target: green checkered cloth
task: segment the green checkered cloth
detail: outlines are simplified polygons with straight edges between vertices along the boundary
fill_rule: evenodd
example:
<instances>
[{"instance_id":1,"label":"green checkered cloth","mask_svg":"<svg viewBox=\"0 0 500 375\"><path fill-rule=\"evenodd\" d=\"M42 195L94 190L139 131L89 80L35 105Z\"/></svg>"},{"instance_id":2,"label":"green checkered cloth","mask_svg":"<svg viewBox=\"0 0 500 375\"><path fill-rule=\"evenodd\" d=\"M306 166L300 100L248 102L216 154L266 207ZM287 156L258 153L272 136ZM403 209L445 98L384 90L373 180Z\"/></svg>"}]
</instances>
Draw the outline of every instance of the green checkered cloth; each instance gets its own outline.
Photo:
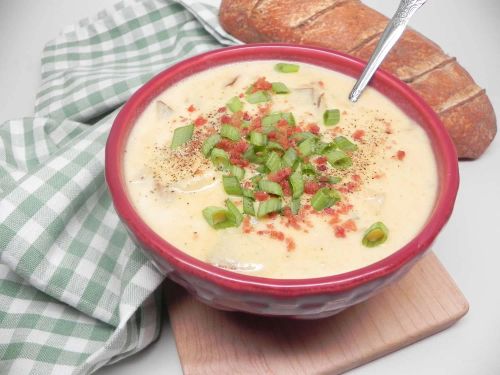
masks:
<instances>
[{"instance_id":1,"label":"green checkered cloth","mask_svg":"<svg viewBox=\"0 0 500 375\"><path fill-rule=\"evenodd\" d=\"M139 351L155 340L159 334L161 301L157 292L164 277L130 239L115 213L104 180L104 147L110 127L120 105L141 85L158 72L186 57L238 41L225 34L217 23L217 8L203 1L127 0L110 9L65 30L44 48L42 60L42 83L36 99L35 117L5 122L0 127L0 374L87 374Z\"/></svg>"}]
</instances>

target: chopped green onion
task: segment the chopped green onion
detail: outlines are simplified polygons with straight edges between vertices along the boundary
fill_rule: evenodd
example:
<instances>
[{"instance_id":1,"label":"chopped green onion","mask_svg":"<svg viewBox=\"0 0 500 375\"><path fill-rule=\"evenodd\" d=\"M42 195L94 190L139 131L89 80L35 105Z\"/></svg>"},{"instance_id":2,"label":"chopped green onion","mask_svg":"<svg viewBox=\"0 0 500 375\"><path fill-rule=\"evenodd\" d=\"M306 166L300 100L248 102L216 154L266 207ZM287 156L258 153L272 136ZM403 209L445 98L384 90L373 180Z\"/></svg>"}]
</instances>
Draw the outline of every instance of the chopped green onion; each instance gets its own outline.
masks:
<instances>
[{"instance_id":1,"label":"chopped green onion","mask_svg":"<svg viewBox=\"0 0 500 375\"><path fill-rule=\"evenodd\" d=\"M267 115L262 118L262 126L265 127L269 126L274 125L279 122L282 118L283 119L287 121L289 125L294 125L296 124L295 119L292 112L274 112L268 115Z\"/></svg>"},{"instance_id":2,"label":"chopped green onion","mask_svg":"<svg viewBox=\"0 0 500 375\"><path fill-rule=\"evenodd\" d=\"M289 179L292 189L293 195L292 193L292 198L297 199L295 198L300 198L304 191L304 182L302 173L301 169L297 169L290 177Z\"/></svg>"},{"instance_id":3,"label":"chopped green onion","mask_svg":"<svg viewBox=\"0 0 500 375\"><path fill-rule=\"evenodd\" d=\"M210 226L216 229L222 229L230 227L234 227L238 225L236 225L236 219L233 213L228 210L219 207L209 206L202 211L203 216Z\"/></svg>"},{"instance_id":4,"label":"chopped green onion","mask_svg":"<svg viewBox=\"0 0 500 375\"><path fill-rule=\"evenodd\" d=\"M302 170L303 174L308 175L316 175L316 170L312 164L310 163L306 163L302 166Z\"/></svg>"},{"instance_id":5,"label":"chopped green onion","mask_svg":"<svg viewBox=\"0 0 500 375\"><path fill-rule=\"evenodd\" d=\"M273 151L268 155L265 165L272 172L273 172L282 168L282 164L281 159L277 153Z\"/></svg>"},{"instance_id":6,"label":"chopped green onion","mask_svg":"<svg viewBox=\"0 0 500 375\"><path fill-rule=\"evenodd\" d=\"M259 132L253 131L250 134L250 143L255 146L265 146L267 143L267 135L264 134Z\"/></svg>"},{"instance_id":7,"label":"chopped green onion","mask_svg":"<svg viewBox=\"0 0 500 375\"><path fill-rule=\"evenodd\" d=\"M362 244L367 247L374 247L379 245L383 243L387 240L388 236L388 228L381 222L376 222L368 228L365 232L362 240Z\"/></svg>"},{"instance_id":8,"label":"chopped green onion","mask_svg":"<svg viewBox=\"0 0 500 375\"><path fill-rule=\"evenodd\" d=\"M268 168L264 165L260 165L256 167L255 170L260 173L266 174L270 172L269 168Z\"/></svg>"},{"instance_id":9,"label":"chopped green onion","mask_svg":"<svg viewBox=\"0 0 500 375\"><path fill-rule=\"evenodd\" d=\"M236 96L233 96L226 104L226 105L230 111L234 113L235 112L241 111L243 107L243 104L240 99Z\"/></svg>"},{"instance_id":10,"label":"chopped green onion","mask_svg":"<svg viewBox=\"0 0 500 375\"><path fill-rule=\"evenodd\" d=\"M242 168L235 165L230 165L228 168L228 172L229 170L230 174L238 178L238 180L242 180L244 178L245 174L245 169Z\"/></svg>"},{"instance_id":11,"label":"chopped green onion","mask_svg":"<svg viewBox=\"0 0 500 375\"><path fill-rule=\"evenodd\" d=\"M336 184L340 182L341 182L342 179L340 177L334 176L329 176L327 180L328 183L332 184Z\"/></svg>"},{"instance_id":12,"label":"chopped green onion","mask_svg":"<svg viewBox=\"0 0 500 375\"><path fill-rule=\"evenodd\" d=\"M282 158L283 164L288 167L292 167L297 158L297 154L294 148L289 148L284 154Z\"/></svg>"},{"instance_id":13,"label":"chopped green onion","mask_svg":"<svg viewBox=\"0 0 500 375\"><path fill-rule=\"evenodd\" d=\"M242 120L242 124L241 126L242 128L246 128L250 127L251 123L251 121L246 120Z\"/></svg>"},{"instance_id":14,"label":"chopped green onion","mask_svg":"<svg viewBox=\"0 0 500 375\"><path fill-rule=\"evenodd\" d=\"M284 149L279 143L272 141L271 141L266 145L266 149L269 150L275 150L284 151Z\"/></svg>"},{"instance_id":15,"label":"chopped green onion","mask_svg":"<svg viewBox=\"0 0 500 375\"><path fill-rule=\"evenodd\" d=\"M290 126L291 125L294 126L296 124L295 119L292 112L283 112L282 114L282 118L286 120Z\"/></svg>"},{"instance_id":16,"label":"chopped green onion","mask_svg":"<svg viewBox=\"0 0 500 375\"><path fill-rule=\"evenodd\" d=\"M257 158L257 155L256 155L254 146L251 146L247 148L247 149L243 154L243 158L251 162L255 162Z\"/></svg>"},{"instance_id":17,"label":"chopped green onion","mask_svg":"<svg viewBox=\"0 0 500 375\"><path fill-rule=\"evenodd\" d=\"M229 156L226 151L223 150L218 148L213 148L211 152L210 157L212 162L217 168L221 167L225 167L229 165Z\"/></svg>"},{"instance_id":18,"label":"chopped green onion","mask_svg":"<svg viewBox=\"0 0 500 375\"><path fill-rule=\"evenodd\" d=\"M316 145L316 152L319 154L325 154L337 148L334 142L328 143L322 142L318 142Z\"/></svg>"},{"instance_id":19,"label":"chopped green onion","mask_svg":"<svg viewBox=\"0 0 500 375\"><path fill-rule=\"evenodd\" d=\"M344 152L340 150L333 150L326 154L327 159L330 164L334 167L338 169L344 169L350 167L352 164L352 159Z\"/></svg>"},{"instance_id":20,"label":"chopped green onion","mask_svg":"<svg viewBox=\"0 0 500 375\"><path fill-rule=\"evenodd\" d=\"M323 115L324 125L328 126L332 126L338 124L340 120L340 113L339 109L334 109L330 110L326 110Z\"/></svg>"},{"instance_id":21,"label":"chopped green onion","mask_svg":"<svg viewBox=\"0 0 500 375\"><path fill-rule=\"evenodd\" d=\"M262 181L263 175L259 174L258 174L250 178L250 180L252 183L255 189L257 187L261 179Z\"/></svg>"},{"instance_id":22,"label":"chopped green onion","mask_svg":"<svg viewBox=\"0 0 500 375\"><path fill-rule=\"evenodd\" d=\"M293 214L296 215L298 214L300 209L301 203L300 198L295 198L297 199L292 199L291 204L291 209Z\"/></svg>"},{"instance_id":23,"label":"chopped green onion","mask_svg":"<svg viewBox=\"0 0 500 375\"><path fill-rule=\"evenodd\" d=\"M299 142L298 149L299 151L301 156L308 156L314 153L315 151L316 138L309 138L307 139L306 139L300 143Z\"/></svg>"},{"instance_id":24,"label":"chopped green onion","mask_svg":"<svg viewBox=\"0 0 500 375\"><path fill-rule=\"evenodd\" d=\"M252 190L247 188L244 188L243 191L243 197L245 197L249 198L253 200L255 199L254 194Z\"/></svg>"},{"instance_id":25,"label":"chopped green onion","mask_svg":"<svg viewBox=\"0 0 500 375\"><path fill-rule=\"evenodd\" d=\"M270 213L280 211L282 206L282 203L280 198L271 198L267 200L260 203L257 212L257 217L262 217Z\"/></svg>"},{"instance_id":26,"label":"chopped green onion","mask_svg":"<svg viewBox=\"0 0 500 375\"><path fill-rule=\"evenodd\" d=\"M284 83L280 82L273 82L272 85L272 89L275 94L286 94L290 93L290 90Z\"/></svg>"},{"instance_id":27,"label":"chopped green onion","mask_svg":"<svg viewBox=\"0 0 500 375\"><path fill-rule=\"evenodd\" d=\"M241 223L243 219L243 216L234 203L229 199L228 198L225 202L229 212L234 215L235 220L235 224L237 228Z\"/></svg>"},{"instance_id":28,"label":"chopped green onion","mask_svg":"<svg viewBox=\"0 0 500 375\"><path fill-rule=\"evenodd\" d=\"M253 200L251 198L244 196L243 199L243 212L246 214L253 216L255 216L255 212Z\"/></svg>"},{"instance_id":29,"label":"chopped green onion","mask_svg":"<svg viewBox=\"0 0 500 375\"><path fill-rule=\"evenodd\" d=\"M298 72L300 67L296 64L284 63L277 63L275 66L275 70L282 73L294 73Z\"/></svg>"},{"instance_id":30,"label":"chopped green onion","mask_svg":"<svg viewBox=\"0 0 500 375\"><path fill-rule=\"evenodd\" d=\"M243 191L241 187L240 183L237 177L233 176L224 176L222 177L223 187L226 193L230 195L241 196L243 195Z\"/></svg>"},{"instance_id":31,"label":"chopped green onion","mask_svg":"<svg viewBox=\"0 0 500 375\"><path fill-rule=\"evenodd\" d=\"M262 120L262 126L268 126L275 125L282 117L282 116L280 112L276 112L272 113L263 117Z\"/></svg>"},{"instance_id":32,"label":"chopped green onion","mask_svg":"<svg viewBox=\"0 0 500 375\"><path fill-rule=\"evenodd\" d=\"M355 151L358 149L357 145L348 140L346 137L342 136L337 136L334 140L335 145L341 150L344 151Z\"/></svg>"},{"instance_id":33,"label":"chopped green onion","mask_svg":"<svg viewBox=\"0 0 500 375\"><path fill-rule=\"evenodd\" d=\"M174 130L173 136L170 148L174 149L180 146L185 143L192 138L193 133L194 129L194 124L190 124L185 126L179 127Z\"/></svg>"},{"instance_id":34,"label":"chopped green onion","mask_svg":"<svg viewBox=\"0 0 500 375\"><path fill-rule=\"evenodd\" d=\"M309 132L300 132L298 133L294 133L296 134L292 135L293 138L300 142L310 138L315 138L317 137L313 134Z\"/></svg>"},{"instance_id":35,"label":"chopped green onion","mask_svg":"<svg viewBox=\"0 0 500 375\"><path fill-rule=\"evenodd\" d=\"M322 188L315 193L311 199L311 205L316 211L320 211L324 209L332 206L340 200L340 195L335 189Z\"/></svg>"},{"instance_id":36,"label":"chopped green onion","mask_svg":"<svg viewBox=\"0 0 500 375\"><path fill-rule=\"evenodd\" d=\"M254 104L262 103L263 102L267 102L271 100L271 98L270 94L266 91L257 91L253 93L251 93L246 95L246 99L249 103Z\"/></svg>"},{"instance_id":37,"label":"chopped green onion","mask_svg":"<svg viewBox=\"0 0 500 375\"><path fill-rule=\"evenodd\" d=\"M238 141L241 137L240 131L236 127L229 125L225 124L221 127L220 131L220 135L225 138L227 138L234 141Z\"/></svg>"},{"instance_id":38,"label":"chopped green onion","mask_svg":"<svg viewBox=\"0 0 500 375\"><path fill-rule=\"evenodd\" d=\"M207 157L209 156L213 148L220 142L221 138L222 137L218 134L214 134L212 135L206 139L202 145L201 150L204 156Z\"/></svg>"},{"instance_id":39,"label":"chopped green onion","mask_svg":"<svg viewBox=\"0 0 500 375\"><path fill-rule=\"evenodd\" d=\"M266 180L260 180L259 182L259 186L260 190L274 195L283 196L283 191L281 186L277 183L272 181Z\"/></svg>"}]
</instances>

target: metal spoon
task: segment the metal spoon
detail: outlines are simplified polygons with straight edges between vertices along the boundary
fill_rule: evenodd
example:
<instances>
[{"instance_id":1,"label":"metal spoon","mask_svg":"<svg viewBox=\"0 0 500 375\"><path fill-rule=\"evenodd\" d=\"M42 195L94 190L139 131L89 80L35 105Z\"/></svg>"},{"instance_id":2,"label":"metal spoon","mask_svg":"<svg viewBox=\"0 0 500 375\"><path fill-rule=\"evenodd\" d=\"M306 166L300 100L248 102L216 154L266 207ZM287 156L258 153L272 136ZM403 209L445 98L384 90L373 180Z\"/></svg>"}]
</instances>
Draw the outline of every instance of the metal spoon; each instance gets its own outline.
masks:
<instances>
[{"instance_id":1,"label":"metal spoon","mask_svg":"<svg viewBox=\"0 0 500 375\"><path fill-rule=\"evenodd\" d=\"M411 17L427 0L402 0L400 3L398 8L392 19L390 20L381 37L363 72L350 93L349 98L352 102L356 102L361 94L368 84L373 75L394 45L399 39L406 27Z\"/></svg>"}]
</instances>

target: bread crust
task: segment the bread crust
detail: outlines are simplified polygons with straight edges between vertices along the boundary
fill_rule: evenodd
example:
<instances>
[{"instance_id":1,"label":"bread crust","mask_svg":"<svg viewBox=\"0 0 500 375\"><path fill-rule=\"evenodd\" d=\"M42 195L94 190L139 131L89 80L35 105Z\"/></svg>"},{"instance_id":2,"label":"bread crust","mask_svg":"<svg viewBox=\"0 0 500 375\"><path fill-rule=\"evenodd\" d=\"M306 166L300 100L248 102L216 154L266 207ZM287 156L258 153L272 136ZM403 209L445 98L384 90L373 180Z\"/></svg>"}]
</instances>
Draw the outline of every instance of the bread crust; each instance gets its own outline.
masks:
<instances>
[{"instance_id":1,"label":"bread crust","mask_svg":"<svg viewBox=\"0 0 500 375\"><path fill-rule=\"evenodd\" d=\"M284 42L311 45L335 49L367 61L378 42L380 36L388 21L386 17L357 0L310 0L306 1L286 0L222 0L219 18L224 29L239 39L248 43L263 42ZM496 135L496 118L492 105L484 91L474 81L467 71L458 64L455 59L444 53L440 47L414 30L408 29L404 34L382 64L382 68L390 72L407 83L427 101L440 117L452 138L455 144L459 158L475 159L483 153Z\"/></svg>"}]
</instances>

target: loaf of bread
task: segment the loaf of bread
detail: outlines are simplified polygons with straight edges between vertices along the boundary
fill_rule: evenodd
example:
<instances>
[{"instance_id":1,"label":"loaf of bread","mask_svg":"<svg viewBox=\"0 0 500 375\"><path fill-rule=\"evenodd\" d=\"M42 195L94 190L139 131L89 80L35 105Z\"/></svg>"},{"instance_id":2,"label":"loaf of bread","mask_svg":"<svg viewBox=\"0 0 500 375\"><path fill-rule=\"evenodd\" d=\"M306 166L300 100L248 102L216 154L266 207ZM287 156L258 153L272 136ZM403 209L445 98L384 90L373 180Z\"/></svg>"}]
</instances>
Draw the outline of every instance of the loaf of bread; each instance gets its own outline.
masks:
<instances>
[{"instance_id":1,"label":"loaf of bread","mask_svg":"<svg viewBox=\"0 0 500 375\"><path fill-rule=\"evenodd\" d=\"M285 42L311 45L329 48L353 55L363 60L368 60L378 41L388 21L386 17L357 0L222 0L219 17L224 29L239 39L248 43L265 42ZM496 120L493 108L484 90L479 87L465 70L457 63L456 59L445 54L439 46L415 31L409 29L404 34L382 64L382 68L390 72L408 84L427 101L440 117L455 143L459 158L466 159L474 159L480 156L492 141L496 133Z\"/></svg>"}]
</instances>

